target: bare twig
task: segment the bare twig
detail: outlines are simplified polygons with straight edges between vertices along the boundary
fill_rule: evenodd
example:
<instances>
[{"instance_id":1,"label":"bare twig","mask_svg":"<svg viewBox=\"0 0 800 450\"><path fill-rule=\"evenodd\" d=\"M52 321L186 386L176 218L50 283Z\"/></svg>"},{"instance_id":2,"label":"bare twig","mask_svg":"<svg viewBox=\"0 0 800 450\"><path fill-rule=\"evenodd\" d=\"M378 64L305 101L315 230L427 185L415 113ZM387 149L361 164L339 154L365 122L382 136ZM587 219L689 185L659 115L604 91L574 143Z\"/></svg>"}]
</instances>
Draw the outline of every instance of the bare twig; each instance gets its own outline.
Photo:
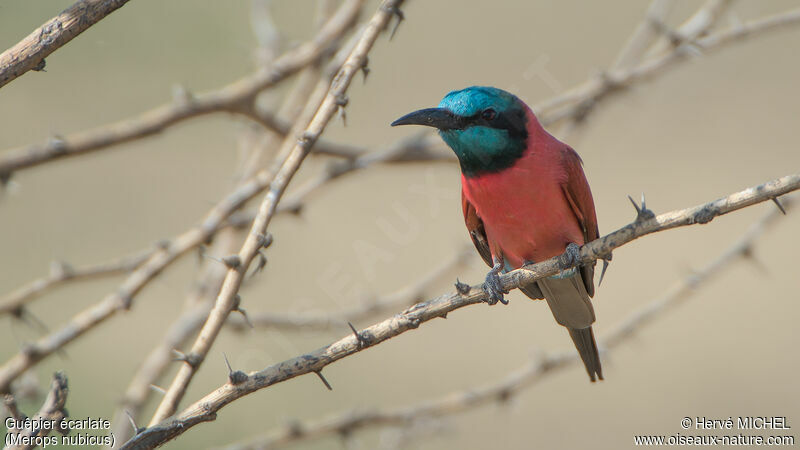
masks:
<instances>
[{"instance_id":1,"label":"bare twig","mask_svg":"<svg viewBox=\"0 0 800 450\"><path fill-rule=\"evenodd\" d=\"M0 88L30 70L40 71L44 69L46 57L109 14L126 4L128 0L80 0L35 30L24 39L0 55Z\"/></svg>"},{"instance_id":2,"label":"bare twig","mask_svg":"<svg viewBox=\"0 0 800 450\"><path fill-rule=\"evenodd\" d=\"M669 10L674 5L674 0L653 0L648 9L643 20L637 27L629 39L620 51L611 67L613 69L619 69L629 67L634 64L637 64L651 45L653 41L661 35L654 22L664 20Z\"/></svg>"},{"instance_id":3,"label":"bare twig","mask_svg":"<svg viewBox=\"0 0 800 450\"><path fill-rule=\"evenodd\" d=\"M191 405L172 418L151 426L126 443L122 448L140 448L159 445L178 436L197 424L215 419L218 411L230 402L256 391L301 375L320 372L325 366L418 327L424 322L441 317L452 311L470 305L485 302L486 294L481 285L476 285L466 294L452 293L415 305L403 312L359 332L361 339L357 339L352 333L333 343L311 352L268 367L261 371L248 374L247 378L236 384L227 383ZM702 205L666 213L644 220L637 220L610 234L582 246L578 263L587 263L606 256L614 249L642 236L682 226L707 223L716 217L800 189L800 174L779 178ZM509 272L501 277L501 282L505 290L513 289L559 272L564 269L557 256L546 261Z\"/></svg>"},{"instance_id":4,"label":"bare twig","mask_svg":"<svg viewBox=\"0 0 800 450\"><path fill-rule=\"evenodd\" d=\"M31 167L65 157L84 154L158 133L175 124L190 118L216 112L225 112L243 115L281 134L288 133L288 125L256 108L255 101L257 94L296 73L303 68L316 62L326 55L333 45L354 24L364 0L347 0L312 40L283 54L267 67L260 69L255 73L214 91L196 95L186 95L172 103L155 108L136 117L64 137L54 138L44 144L24 147L7 151L0 158L0 175L9 176L15 171Z\"/></svg>"},{"instance_id":5,"label":"bare twig","mask_svg":"<svg viewBox=\"0 0 800 450\"><path fill-rule=\"evenodd\" d=\"M221 288L225 275L224 267L208 259L198 278L198 287L192 291L181 314L169 328L164 338L148 355L132 379L125 393L122 404L115 415L114 426L115 435L120 445L130 438L132 429L125 424L125 415L129 414L135 418L139 416L142 407L153 391L149 388L157 382L174 359L173 354L174 349L183 349L189 339L197 333L205 321ZM296 120L311 91L320 79L321 70L318 64L304 68L279 110L279 116L289 118L292 122ZM254 171L263 166L262 158L280 144L275 135L265 135L260 139L262 132L247 141L245 154L242 159L243 165L236 175L239 180L245 180L252 176ZM259 40L262 44L261 58L277 52L276 32L270 32L267 28L271 26L268 10L260 10L258 14L258 23L253 23L256 32L267 36ZM232 230L222 230L215 238L211 251L215 254L231 254L237 250L239 239ZM322 2L317 20L319 27L323 26L325 22L332 14L328 9L333 2ZM271 49L262 48L269 45Z\"/></svg>"},{"instance_id":6,"label":"bare twig","mask_svg":"<svg viewBox=\"0 0 800 450\"><path fill-rule=\"evenodd\" d=\"M394 292L374 297L369 301L360 304L337 312L257 313L250 313L250 321L254 327L293 330L327 330L346 327L349 322L357 322L399 307L409 306L422 300L429 289L457 268L465 264L472 252L468 247L461 251L457 251L451 259L446 261L426 274L423 278ZM240 331L250 328L244 320L229 320L229 325Z\"/></svg>"},{"instance_id":7,"label":"bare twig","mask_svg":"<svg viewBox=\"0 0 800 450\"><path fill-rule=\"evenodd\" d=\"M281 201L278 207L278 213L298 213L308 197L333 181L371 167L382 164L392 164L438 162L455 162L456 159L452 151L445 150L441 141L434 142L433 136L425 132L398 140L381 150L371 151L355 147L351 150L359 156L353 158L339 161L331 161L321 173L298 187ZM232 226L240 227L251 223L257 212L254 208L235 213L230 217L229 222Z\"/></svg>"},{"instance_id":8,"label":"bare twig","mask_svg":"<svg viewBox=\"0 0 800 450\"><path fill-rule=\"evenodd\" d=\"M402 0L388 0L383 2L379 10L372 18L352 51L333 80L325 98L300 138L293 146L271 183L270 188L263 200L250 232L238 254L241 262L239 266L230 268L214 307L193 346L190 354L198 358L198 364L183 364L150 422L156 425L174 412L194 374L198 365L207 354L234 305L238 290L251 263L263 246L267 228L275 212L279 201L289 183L316 141L340 106L353 77L366 63L367 54Z\"/></svg>"},{"instance_id":9,"label":"bare twig","mask_svg":"<svg viewBox=\"0 0 800 450\"><path fill-rule=\"evenodd\" d=\"M74 267L62 262L54 262L48 275L33 281L4 296L0 301L0 315L7 314L20 315L25 304L35 299L49 290L66 283L101 278L116 275L132 271L150 256L154 250L148 250L134 255L124 257L106 262L79 267Z\"/></svg>"},{"instance_id":10,"label":"bare twig","mask_svg":"<svg viewBox=\"0 0 800 450\"><path fill-rule=\"evenodd\" d=\"M241 184L210 210L201 224L167 241L132 273L127 278L116 291L104 297L100 302L77 314L65 326L43 337L9 360L0 369L0 393L8 392L11 381L37 362L48 356L121 310L129 309L133 299L150 281L181 256L202 243L210 241L216 232L222 227L229 216L269 186L273 178L273 172L269 169L262 169L254 176ZM324 28L331 28L331 22L352 23L359 9L353 7L353 3L360 3L360 0L351 0L344 3Z\"/></svg>"},{"instance_id":11,"label":"bare twig","mask_svg":"<svg viewBox=\"0 0 800 450\"><path fill-rule=\"evenodd\" d=\"M46 436L54 429L65 435L70 430L60 428L59 422L67 416L65 408L68 391L67 378L62 372L58 372L53 375L51 388L45 401L29 425L25 425L24 418L22 423L16 424L14 428L22 430L17 434L9 430L9 434L6 438L6 449L31 449L37 446L47 447L43 443L59 443L58 439L53 437L53 441L47 441Z\"/></svg>"},{"instance_id":12,"label":"bare twig","mask_svg":"<svg viewBox=\"0 0 800 450\"><path fill-rule=\"evenodd\" d=\"M620 92L638 82L660 73L674 63L687 60L690 54L680 45L671 48L662 54L646 60L633 68L611 71L589 80L551 99L536 105L535 110L543 124L551 124L567 118L574 118L583 114L601 99L612 93ZM800 8L768 17L754 20L732 28L694 39L691 44L704 53L715 50L748 36L760 35L766 32L777 30L800 23ZM691 36L698 31L682 28L681 36ZM690 23L705 24L707 22L693 21Z\"/></svg>"},{"instance_id":13,"label":"bare twig","mask_svg":"<svg viewBox=\"0 0 800 450\"><path fill-rule=\"evenodd\" d=\"M552 375L578 361L574 351L545 357L529 363L492 384L467 389L405 407L386 410L356 410L332 415L324 419L306 423L293 422L287 426L239 444L227 446L227 450L274 449L305 440L311 440L334 434L351 433L356 430L376 426L402 426L421 421L454 414L496 402L503 402L533 385L545 376ZM664 309L674 307L688 300L701 284L711 279L725 268L747 256L756 239L781 218L777 211L771 210L749 228L746 233L705 267L677 282L663 294L632 314L601 339L602 348L609 351L621 344L639 330L655 319L663 316Z\"/></svg>"}]
</instances>

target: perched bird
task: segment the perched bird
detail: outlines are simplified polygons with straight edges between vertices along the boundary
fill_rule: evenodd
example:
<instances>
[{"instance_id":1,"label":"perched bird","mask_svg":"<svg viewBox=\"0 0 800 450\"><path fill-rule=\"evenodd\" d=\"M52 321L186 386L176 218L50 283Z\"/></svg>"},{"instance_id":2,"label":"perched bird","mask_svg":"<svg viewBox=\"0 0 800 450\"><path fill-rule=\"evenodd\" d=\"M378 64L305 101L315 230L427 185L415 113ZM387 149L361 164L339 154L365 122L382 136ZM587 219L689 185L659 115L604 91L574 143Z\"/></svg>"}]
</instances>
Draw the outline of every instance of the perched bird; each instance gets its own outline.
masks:
<instances>
[{"instance_id":1,"label":"perched bird","mask_svg":"<svg viewBox=\"0 0 800 450\"><path fill-rule=\"evenodd\" d=\"M467 228L478 253L491 268L486 278L485 288L489 296L489 304L507 303L498 274L559 255L568 269L556 274L520 288L529 298L546 300L557 322L567 328L592 381L604 378L592 327L596 317L590 299L594 293L594 263L576 266L579 246L599 237L593 198L582 168L582 161L574 150L545 131L530 108L516 96L497 88L476 86L448 93L437 107L415 111L396 120L391 125L422 125L437 128L440 135L458 157L462 174L462 207Z\"/></svg>"}]
</instances>

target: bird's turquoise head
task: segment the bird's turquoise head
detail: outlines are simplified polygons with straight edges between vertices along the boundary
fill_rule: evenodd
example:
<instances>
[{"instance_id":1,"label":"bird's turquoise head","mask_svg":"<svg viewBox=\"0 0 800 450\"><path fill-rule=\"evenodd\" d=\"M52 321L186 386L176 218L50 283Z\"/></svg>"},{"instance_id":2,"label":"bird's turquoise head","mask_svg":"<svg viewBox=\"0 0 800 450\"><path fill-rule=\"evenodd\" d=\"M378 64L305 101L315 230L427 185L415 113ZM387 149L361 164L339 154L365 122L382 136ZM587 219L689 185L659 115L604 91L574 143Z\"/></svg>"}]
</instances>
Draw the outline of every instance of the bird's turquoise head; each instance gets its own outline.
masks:
<instances>
[{"instance_id":1,"label":"bird's turquoise head","mask_svg":"<svg viewBox=\"0 0 800 450\"><path fill-rule=\"evenodd\" d=\"M406 115L393 122L391 126L404 125L423 125L437 128L444 141L452 148L459 160L462 172L467 178L502 170L513 165L517 159L521 157L527 145L527 106L514 95L496 88L474 86L465 89L448 93L436 108L423 109Z\"/></svg>"}]
</instances>

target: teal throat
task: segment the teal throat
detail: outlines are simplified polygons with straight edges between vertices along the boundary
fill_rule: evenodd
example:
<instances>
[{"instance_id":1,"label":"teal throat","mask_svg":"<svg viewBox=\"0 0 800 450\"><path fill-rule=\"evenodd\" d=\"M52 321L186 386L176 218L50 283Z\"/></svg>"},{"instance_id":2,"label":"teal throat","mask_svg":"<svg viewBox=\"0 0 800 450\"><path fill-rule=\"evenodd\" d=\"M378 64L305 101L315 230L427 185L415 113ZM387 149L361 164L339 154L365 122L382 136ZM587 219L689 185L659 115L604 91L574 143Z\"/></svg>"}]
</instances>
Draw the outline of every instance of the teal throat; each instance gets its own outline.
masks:
<instances>
[{"instance_id":1,"label":"teal throat","mask_svg":"<svg viewBox=\"0 0 800 450\"><path fill-rule=\"evenodd\" d=\"M507 130L480 126L474 126L463 130L452 130L440 131L441 137L455 153L459 161L462 173L468 178L501 171L514 165L518 159L522 157L526 148L526 136L511 136Z\"/></svg>"}]
</instances>

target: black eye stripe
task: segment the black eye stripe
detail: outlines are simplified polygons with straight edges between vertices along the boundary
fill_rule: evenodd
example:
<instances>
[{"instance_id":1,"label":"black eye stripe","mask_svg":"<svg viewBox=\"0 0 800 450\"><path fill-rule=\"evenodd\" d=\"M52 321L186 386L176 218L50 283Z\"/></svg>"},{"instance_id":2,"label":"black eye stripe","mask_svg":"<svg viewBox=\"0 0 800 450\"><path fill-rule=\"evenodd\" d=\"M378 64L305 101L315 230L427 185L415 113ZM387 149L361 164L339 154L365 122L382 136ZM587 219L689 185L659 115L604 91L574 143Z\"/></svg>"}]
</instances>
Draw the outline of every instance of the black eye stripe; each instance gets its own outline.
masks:
<instances>
[{"instance_id":1,"label":"black eye stripe","mask_svg":"<svg viewBox=\"0 0 800 450\"><path fill-rule=\"evenodd\" d=\"M527 139L526 120L526 116L523 110L519 109L512 109L496 113L493 119L488 120L482 116L486 110L477 113L471 116L461 118L462 130L473 126L482 126L491 128L508 130L510 137Z\"/></svg>"}]
</instances>

